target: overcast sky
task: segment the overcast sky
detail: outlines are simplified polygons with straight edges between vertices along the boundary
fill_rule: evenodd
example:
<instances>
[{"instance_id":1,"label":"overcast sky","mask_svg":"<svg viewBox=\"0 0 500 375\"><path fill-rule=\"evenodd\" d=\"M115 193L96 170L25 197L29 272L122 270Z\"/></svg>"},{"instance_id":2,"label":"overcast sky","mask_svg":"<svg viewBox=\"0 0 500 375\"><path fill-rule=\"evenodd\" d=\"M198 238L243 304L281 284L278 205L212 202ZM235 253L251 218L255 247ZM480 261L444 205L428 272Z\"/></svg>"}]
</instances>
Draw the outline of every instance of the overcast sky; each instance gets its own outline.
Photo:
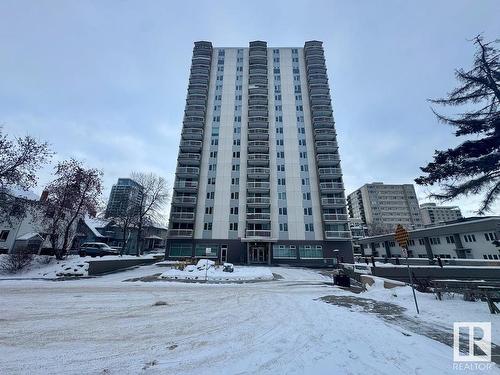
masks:
<instances>
[{"instance_id":1,"label":"overcast sky","mask_svg":"<svg viewBox=\"0 0 500 375\"><path fill-rule=\"evenodd\" d=\"M0 0L0 122L8 133L17 136L29 134L50 142L57 155L55 160L76 157L105 172L106 196L117 177L126 177L134 170L156 172L173 183L193 42L197 40L209 40L216 46L247 46L250 40L266 40L269 46L303 46L305 40L317 39L324 42L347 194L367 182L410 183L419 175L419 167L430 161L434 150L449 147L460 142L446 125L438 124L426 99L443 96L455 86L454 69L470 66L474 49L468 40L482 32L487 40L500 38L500 1L347 1L174 1L48 1ZM461 206L465 215L472 215L477 206L478 198L468 198L451 202ZM38 193L49 179L50 168L41 172ZM417 187L420 201L425 201L428 189ZM500 214L500 204L496 203L493 214Z\"/></svg>"}]
</instances>

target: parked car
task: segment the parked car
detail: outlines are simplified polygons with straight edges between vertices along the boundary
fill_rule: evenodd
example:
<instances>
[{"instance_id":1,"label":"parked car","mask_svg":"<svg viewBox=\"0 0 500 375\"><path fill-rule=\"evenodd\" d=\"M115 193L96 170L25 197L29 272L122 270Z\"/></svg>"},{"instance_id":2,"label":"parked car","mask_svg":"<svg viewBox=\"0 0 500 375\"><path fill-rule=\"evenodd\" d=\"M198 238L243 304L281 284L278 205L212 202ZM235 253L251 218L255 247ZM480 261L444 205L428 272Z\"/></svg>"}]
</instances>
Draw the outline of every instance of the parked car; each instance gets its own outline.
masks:
<instances>
[{"instance_id":1,"label":"parked car","mask_svg":"<svg viewBox=\"0 0 500 375\"><path fill-rule=\"evenodd\" d=\"M93 242L91 243L86 243L82 244L78 253L82 257L89 256L93 257L98 256L102 257L108 255L119 255L119 251L110 247L106 243Z\"/></svg>"}]
</instances>

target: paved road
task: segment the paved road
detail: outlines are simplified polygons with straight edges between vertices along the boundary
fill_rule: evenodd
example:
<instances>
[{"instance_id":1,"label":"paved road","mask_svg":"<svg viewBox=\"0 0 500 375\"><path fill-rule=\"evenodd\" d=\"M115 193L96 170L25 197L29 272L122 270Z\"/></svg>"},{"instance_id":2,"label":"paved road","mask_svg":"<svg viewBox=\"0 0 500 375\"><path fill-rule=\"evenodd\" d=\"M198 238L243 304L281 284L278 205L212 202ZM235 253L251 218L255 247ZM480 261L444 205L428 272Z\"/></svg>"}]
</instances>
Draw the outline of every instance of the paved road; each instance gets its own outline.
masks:
<instances>
[{"instance_id":1,"label":"paved road","mask_svg":"<svg viewBox=\"0 0 500 375\"><path fill-rule=\"evenodd\" d=\"M343 306L325 303L321 297L343 292L324 284L325 277L314 271L298 269L273 268L272 272L282 275L283 279L271 282L233 285L207 285L160 282L154 283L126 282L122 280L158 272L153 266L95 279L59 282L35 281L0 281L0 374L134 374L143 373L166 374L258 374L305 373L452 374L451 350L448 346L417 334L407 335L406 329L388 323L372 314L353 312Z\"/></svg>"}]
</instances>

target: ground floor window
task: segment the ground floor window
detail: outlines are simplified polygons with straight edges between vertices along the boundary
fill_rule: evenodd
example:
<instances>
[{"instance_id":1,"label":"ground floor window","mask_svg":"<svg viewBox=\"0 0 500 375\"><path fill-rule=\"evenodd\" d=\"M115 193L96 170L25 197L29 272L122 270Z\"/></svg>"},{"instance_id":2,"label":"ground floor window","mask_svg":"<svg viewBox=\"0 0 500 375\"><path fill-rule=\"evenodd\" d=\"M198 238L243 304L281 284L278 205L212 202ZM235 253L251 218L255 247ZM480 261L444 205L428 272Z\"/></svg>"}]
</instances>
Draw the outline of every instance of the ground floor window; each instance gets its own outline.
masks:
<instances>
[{"instance_id":1,"label":"ground floor window","mask_svg":"<svg viewBox=\"0 0 500 375\"><path fill-rule=\"evenodd\" d=\"M323 253L322 246L318 245L319 246L314 246L307 245L303 246L299 246L299 250L300 258L303 259L314 259L323 258Z\"/></svg>"},{"instance_id":2,"label":"ground floor window","mask_svg":"<svg viewBox=\"0 0 500 375\"><path fill-rule=\"evenodd\" d=\"M296 247L293 245L288 246L286 245L273 245L273 258L278 259L295 259L296 257Z\"/></svg>"},{"instance_id":3,"label":"ground floor window","mask_svg":"<svg viewBox=\"0 0 500 375\"><path fill-rule=\"evenodd\" d=\"M170 245L170 249L169 256L174 257L191 257L192 255L192 244L186 243L174 243Z\"/></svg>"},{"instance_id":4,"label":"ground floor window","mask_svg":"<svg viewBox=\"0 0 500 375\"><path fill-rule=\"evenodd\" d=\"M195 255L196 257L217 258L218 256L218 250L219 246L218 245L210 244L197 244L195 248Z\"/></svg>"}]
</instances>

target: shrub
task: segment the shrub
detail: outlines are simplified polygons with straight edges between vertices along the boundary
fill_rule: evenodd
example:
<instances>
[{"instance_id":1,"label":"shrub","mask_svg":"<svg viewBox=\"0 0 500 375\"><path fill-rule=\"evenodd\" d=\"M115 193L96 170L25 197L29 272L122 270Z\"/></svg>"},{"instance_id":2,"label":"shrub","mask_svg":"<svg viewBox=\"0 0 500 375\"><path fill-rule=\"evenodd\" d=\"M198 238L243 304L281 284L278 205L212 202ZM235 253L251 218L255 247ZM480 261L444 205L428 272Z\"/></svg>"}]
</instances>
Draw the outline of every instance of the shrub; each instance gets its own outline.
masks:
<instances>
[{"instance_id":1,"label":"shrub","mask_svg":"<svg viewBox=\"0 0 500 375\"><path fill-rule=\"evenodd\" d=\"M25 250L18 250L18 251L4 255L2 257L0 261L0 270L9 273L16 273L24 269L30 265L34 257L32 253Z\"/></svg>"}]
</instances>

